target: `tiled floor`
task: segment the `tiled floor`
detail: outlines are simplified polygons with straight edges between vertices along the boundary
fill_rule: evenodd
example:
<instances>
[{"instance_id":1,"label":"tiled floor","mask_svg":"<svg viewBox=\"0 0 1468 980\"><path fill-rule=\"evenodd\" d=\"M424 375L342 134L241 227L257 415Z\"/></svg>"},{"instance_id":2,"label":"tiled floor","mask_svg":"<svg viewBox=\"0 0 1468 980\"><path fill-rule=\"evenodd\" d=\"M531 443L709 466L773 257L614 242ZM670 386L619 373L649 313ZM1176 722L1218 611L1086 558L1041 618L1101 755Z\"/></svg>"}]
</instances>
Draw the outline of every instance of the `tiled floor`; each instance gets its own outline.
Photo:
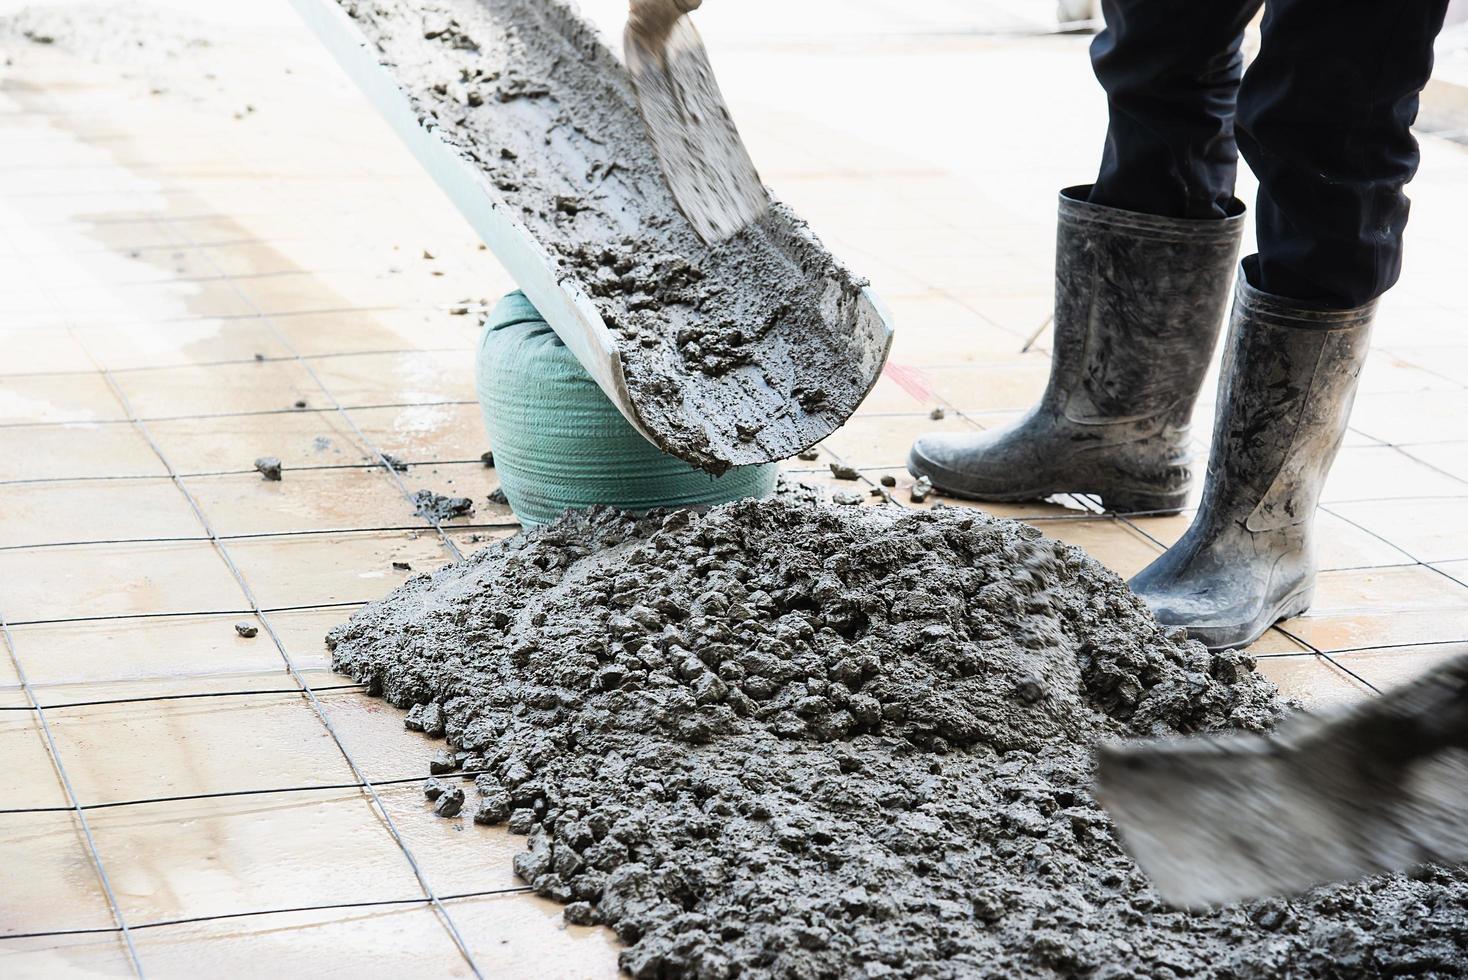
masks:
<instances>
[{"instance_id":1,"label":"tiled floor","mask_svg":"<svg viewBox=\"0 0 1468 980\"><path fill-rule=\"evenodd\" d=\"M206 75L186 55L144 68L81 59L59 46L26 45L0 72L0 634L0 760L0 975L193 974L236 970L546 977L610 975L616 948L604 931L563 927L558 910L528 894L508 873L518 837L429 815L418 791L428 744L403 732L400 714L328 670L324 631L416 570L430 569L516 529L509 513L484 501L496 484L470 390L474 314L512 283L285 9L261 4L262 18L213 41ZM899 333L886 375L859 414L798 474L836 489L827 462L858 466L864 488L893 473L906 502L905 447L923 430L982 430L1024 409L1046 381L1054 189L1090 175L1103 121L1080 39L967 37L969 4L938 4L923 21L875 0L852 5L834 33L808 11L773 34L768 0L711 6L706 33L762 174L884 295ZM1350 438L1325 495L1317 604L1255 647L1265 673L1310 706L1369 696L1468 645L1468 437L1456 425L1468 409L1468 302L1456 287L1468 151L1429 139L1414 208L1407 276L1386 302ZM1184 530L1187 519L1099 515L1085 500L986 507L1082 546L1124 575L1137 570ZM475 516L438 526L416 517L406 494L423 486L477 498ZM251 468L261 454L282 458L286 480L267 484ZM618 4L596 3L592 10L611 25Z\"/></svg>"}]
</instances>

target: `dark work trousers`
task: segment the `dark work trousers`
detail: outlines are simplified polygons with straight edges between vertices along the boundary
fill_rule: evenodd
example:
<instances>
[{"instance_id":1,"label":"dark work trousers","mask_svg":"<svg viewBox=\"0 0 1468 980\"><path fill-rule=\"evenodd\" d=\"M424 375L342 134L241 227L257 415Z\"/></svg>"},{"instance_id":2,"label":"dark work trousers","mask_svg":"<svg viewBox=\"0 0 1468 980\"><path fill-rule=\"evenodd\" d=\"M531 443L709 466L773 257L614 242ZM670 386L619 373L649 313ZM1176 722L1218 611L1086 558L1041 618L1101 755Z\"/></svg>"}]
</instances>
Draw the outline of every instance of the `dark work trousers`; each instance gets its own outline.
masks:
<instances>
[{"instance_id":1,"label":"dark work trousers","mask_svg":"<svg viewBox=\"0 0 1468 980\"><path fill-rule=\"evenodd\" d=\"M1420 93L1431 75L1433 41L1443 25L1447 0L1270 0L1265 7L1260 53L1245 73L1240 49L1244 28L1260 6L1259 0L1101 0L1106 26L1090 46L1094 69L1109 98L1109 125L1100 173L1088 200L1094 203L1162 216L1193 218L1223 217L1233 193L1239 151L1261 182L1255 214L1259 256L1249 271L1253 286L1273 295L1336 308L1354 308L1382 294L1397 280L1409 203L1403 191L1421 159L1411 129Z\"/></svg>"}]
</instances>

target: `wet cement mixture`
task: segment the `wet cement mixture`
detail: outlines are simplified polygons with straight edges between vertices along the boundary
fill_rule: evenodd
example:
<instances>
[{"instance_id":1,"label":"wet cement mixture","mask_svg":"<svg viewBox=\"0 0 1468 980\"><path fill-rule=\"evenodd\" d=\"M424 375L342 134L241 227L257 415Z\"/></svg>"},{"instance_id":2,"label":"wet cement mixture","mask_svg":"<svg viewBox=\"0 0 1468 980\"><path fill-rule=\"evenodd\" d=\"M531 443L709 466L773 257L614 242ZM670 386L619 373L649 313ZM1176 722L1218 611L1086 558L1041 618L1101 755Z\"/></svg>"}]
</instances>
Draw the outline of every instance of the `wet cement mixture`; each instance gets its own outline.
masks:
<instances>
[{"instance_id":1,"label":"wet cement mixture","mask_svg":"<svg viewBox=\"0 0 1468 980\"><path fill-rule=\"evenodd\" d=\"M410 713L407 726L449 739L426 790L438 808L529 835L514 870L539 893L565 903L569 922L608 924L627 945L620 966L635 977L1450 977L1468 972L1468 878L1434 868L1201 914L1165 908L1124 853L1088 792L1092 745L1105 738L1271 727L1285 708L1242 652L1213 653L1156 623L1122 581L1074 547L1043 538L1033 528L964 510L821 506L788 498L641 517L592 510L493 545L460 563L410 581L330 633L334 666ZM453 770L478 774L473 799L460 799Z\"/></svg>"},{"instance_id":2,"label":"wet cement mixture","mask_svg":"<svg viewBox=\"0 0 1468 980\"><path fill-rule=\"evenodd\" d=\"M588 293L616 340L629 390L641 422L664 450L718 474L730 465L786 458L823 437L850 415L875 379L887 346L885 330L860 293L862 284L839 266L788 209L777 205L760 220L716 247L704 244L676 208L646 134L625 69L591 26L561 0L337 0L373 44L427 127L483 172L519 221L548 251L559 275Z\"/></svg>"}]
</instances>

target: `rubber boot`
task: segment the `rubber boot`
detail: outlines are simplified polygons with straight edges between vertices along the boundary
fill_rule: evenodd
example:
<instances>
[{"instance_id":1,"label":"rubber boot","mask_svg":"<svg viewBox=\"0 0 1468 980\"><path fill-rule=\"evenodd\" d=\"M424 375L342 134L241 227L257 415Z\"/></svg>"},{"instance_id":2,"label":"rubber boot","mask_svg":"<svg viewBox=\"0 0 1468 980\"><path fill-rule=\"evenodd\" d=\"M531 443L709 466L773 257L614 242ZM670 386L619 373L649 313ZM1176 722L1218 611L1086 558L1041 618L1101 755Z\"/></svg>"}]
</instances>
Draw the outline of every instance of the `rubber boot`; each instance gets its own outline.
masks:
<instances>
[{"instance_id":1,"label":"rubber boot","mask_svg":"<svg viewBox=\"0 0 1468 980\"><path fill-rule=\"evenodd\" d=\"M1314 309L1254 289L1247 280L1253 260L1246 260L1240 277L1218 395L1218 408L1204 494L1198 513L1184 536L1129 583L1163 624L1187 627L1189 635L1215 650L1251 644L1275 622L1299 614L1310 606L1315 580L1313 520L1321 490L1344 435L1368 344L1375 303L1349 310Z\"/></svg>"},{"instance_id":2,"label":"rubber boot","mask_svg":"<svg viewBox=\"0 0 1468 980\"><path fill-rule=\"evenodd\" d=\"M992 501L1036 500L1062 492L1099 495L1107 510L1174 513L1184 507L1191 484L1187 426L1220 331L1243 226L1244 206L1235 200L1231 217L1212 220L1175 219L1125 211L1086 202L1087 185L1061 191L1058 220L1054 351L1048 384L1040 403L1014 424L975 434L927 434L914 441L907 468L950 495Z\"/></svg>"}]
</instances>

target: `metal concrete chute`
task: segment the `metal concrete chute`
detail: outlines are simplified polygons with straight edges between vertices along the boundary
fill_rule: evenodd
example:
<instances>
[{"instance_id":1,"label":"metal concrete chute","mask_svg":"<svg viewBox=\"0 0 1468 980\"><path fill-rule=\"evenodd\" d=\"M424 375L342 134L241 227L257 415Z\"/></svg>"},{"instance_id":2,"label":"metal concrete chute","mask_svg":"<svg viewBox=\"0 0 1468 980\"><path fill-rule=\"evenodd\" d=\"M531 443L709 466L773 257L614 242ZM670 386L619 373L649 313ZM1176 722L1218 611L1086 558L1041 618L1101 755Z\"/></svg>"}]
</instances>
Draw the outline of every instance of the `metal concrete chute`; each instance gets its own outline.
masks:
<instances>
[{"instance_id":1,"label":"metal concrete chute","mask_svg":"<svg viewBox=\"0 0 1468 980\"><path fill-rule=\"evenodd\" d=\"M658 448L716 474L737 465L785 459L818 442L847 419L876 382L892 340L889 317L869 288L840 264L788 207L775 203L733 241L707 244L675 204L640 116L628 73L600 33L564 0L443 0L435 4L341 0L291 0L307 23L443 190L623 416ZM619 252L619 262L647 262L646 280L662 292L662 270L685 259L702 276L700 301L649 304L646 295L618 295L616 275L595 266L603 246ZM695 356L720 345L730 335L745 345L706 371Z\"/></svg>"}]
</instances>

